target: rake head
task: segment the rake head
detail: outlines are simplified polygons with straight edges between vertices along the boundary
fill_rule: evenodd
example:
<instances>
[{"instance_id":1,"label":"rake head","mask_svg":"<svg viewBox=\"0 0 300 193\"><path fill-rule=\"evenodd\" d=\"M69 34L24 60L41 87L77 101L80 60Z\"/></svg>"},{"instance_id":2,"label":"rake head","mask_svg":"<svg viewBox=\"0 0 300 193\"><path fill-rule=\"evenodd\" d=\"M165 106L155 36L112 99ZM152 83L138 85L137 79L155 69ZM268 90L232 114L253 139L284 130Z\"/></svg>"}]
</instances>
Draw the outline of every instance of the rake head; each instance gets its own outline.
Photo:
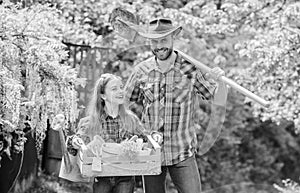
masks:
<instances>
[{"instance_id":1,"label":"rake head","mask_svg":"<svg viewBox=\"0 0 300 193\"><path fill-rule=\"evenodd\" d=\"M119 36L120 36L132 42L136 42L135 41L139 35L138 33L143 31L143 27L139 26L139 17L135 15L129 11L120 7L116 8L115 8L110 15L109 20L115 32L117 32Z\"/></svg>"}]
</instances>

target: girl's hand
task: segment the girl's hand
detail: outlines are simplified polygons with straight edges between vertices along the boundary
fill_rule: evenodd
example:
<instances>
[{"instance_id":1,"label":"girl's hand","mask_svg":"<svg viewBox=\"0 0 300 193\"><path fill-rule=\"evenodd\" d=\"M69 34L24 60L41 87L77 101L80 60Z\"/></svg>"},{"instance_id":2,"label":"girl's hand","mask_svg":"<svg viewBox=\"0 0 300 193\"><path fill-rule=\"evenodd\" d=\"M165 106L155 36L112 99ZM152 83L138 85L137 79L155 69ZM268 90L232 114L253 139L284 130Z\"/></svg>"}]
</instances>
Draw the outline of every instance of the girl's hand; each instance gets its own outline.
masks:
<instances>
[{"instance_id":1,"label":"girl's hand","mask_svg":"<svg viewBox=\"0 0 300 193\"><path fill-rule=\"evenodd\" d=\"M80 119L78 126L78 128L88 128L90 123L90 117L88 116L86 117L84 117Z\"/></svg>"},{"instance_id":2,"label":"girl's hand","mask_svg":"<svg viewBox=\"0 0 300 193\"><path fill-rule=\"evenodd\" d=\"M65 123L65 116L63 114L59 114L55 116L51 125L52 125L52 129L58 131L63 128L63 127Z\"/></svg>"},{"instance_id":3,"label":"girl's hand","mask_svg":"<svg viewBox=\"0 0 300 193\"><path fill-rule=\"evenodd\" d=\"M130 141L134 141L134 142L139 138L137 137L139 136L135 135L133 136L128 140Z\"/></svg>"},{"instance_id":4,"label":"girl's hand","mask_svg":"<svg viewBox=\"0 0 300 193\"><path fill-rule=\"evenodd\" d=\"M72 146L76 149L80 149L84 144L83 140L82 139L78 137L74 137L72 141Z\"/></svg>"}]
</instances>

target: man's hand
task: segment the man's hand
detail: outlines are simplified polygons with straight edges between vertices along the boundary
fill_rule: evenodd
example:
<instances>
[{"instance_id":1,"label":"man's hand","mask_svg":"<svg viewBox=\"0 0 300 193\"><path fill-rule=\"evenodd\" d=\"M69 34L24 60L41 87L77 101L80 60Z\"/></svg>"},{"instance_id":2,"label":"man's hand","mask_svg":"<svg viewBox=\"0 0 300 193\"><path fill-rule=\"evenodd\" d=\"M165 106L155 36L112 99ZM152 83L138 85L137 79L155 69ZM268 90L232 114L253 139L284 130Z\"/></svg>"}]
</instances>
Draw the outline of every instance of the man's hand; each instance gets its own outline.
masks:
<instances>
[{"instance_id":1,"label":"man's hand","mask_svg":"<svg viewBox=\"0 0 300 193\"><path fill-rule=\"evenodd\" d=\"M153 132L151 135L151 136L154 140L156 142L160 145L161 145L163 141L163 137L161 133L157 132Z\"/></svg>"},{"instance_id":2,"label":"man's hand","mask_svg":"<svg viewBox=\"0 0 300 193\"><path fill-rule=\"evenodd\" d=\"M220 81L220 77L225 75L225 73L221 68L217 67L211 69L209 73L210 77L216 81L218 85L216 90L214 94L214 99L213 103L216 105L221 106L225 106L226 104L227 99L228 91L227 85L221 80Z\"/></svg>"},{"instance_id":3,"label":"man's hand","mask_svg":"<svg viewBox=\"0 0 300 193\"><path fill-rule=\"evenodd\" d=\"M217 67L213 68L212 68L209 73L209 77L210 77L216 81L218 82L220 81L220 77L225 75L225 73L221 68Z\"/></svg>"}]
</instances>

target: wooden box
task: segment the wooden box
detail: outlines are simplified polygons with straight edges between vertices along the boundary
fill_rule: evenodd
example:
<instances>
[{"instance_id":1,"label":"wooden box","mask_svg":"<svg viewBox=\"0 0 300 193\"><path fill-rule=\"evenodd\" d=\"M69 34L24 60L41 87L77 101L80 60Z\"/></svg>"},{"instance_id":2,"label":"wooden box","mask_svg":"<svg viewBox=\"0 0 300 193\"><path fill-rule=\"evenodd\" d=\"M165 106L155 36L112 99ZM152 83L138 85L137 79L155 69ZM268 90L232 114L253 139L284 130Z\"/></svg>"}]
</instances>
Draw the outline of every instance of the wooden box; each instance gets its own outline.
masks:
<instances>
[{"instance_id":1,"label":"wooden box","mask_svg":"<svg viewBox=\"0 0 300 193\"><path fill-rule=\"evenodd\" d=\"M78 156L78 165L80 169L82 175L87 177L106 176L124 176L147 175L157 175L161 173L161 148L151 149L149 147L148 151L142 151L132 158L128 156L123 156L120 144L114 143L103 143L102 150L97 160L97 165L101 164L101 171L97 171L93 170L92 166L94 159L95 155L89 150L85 147L80 149Z\"/></svg>"}]
</instances>

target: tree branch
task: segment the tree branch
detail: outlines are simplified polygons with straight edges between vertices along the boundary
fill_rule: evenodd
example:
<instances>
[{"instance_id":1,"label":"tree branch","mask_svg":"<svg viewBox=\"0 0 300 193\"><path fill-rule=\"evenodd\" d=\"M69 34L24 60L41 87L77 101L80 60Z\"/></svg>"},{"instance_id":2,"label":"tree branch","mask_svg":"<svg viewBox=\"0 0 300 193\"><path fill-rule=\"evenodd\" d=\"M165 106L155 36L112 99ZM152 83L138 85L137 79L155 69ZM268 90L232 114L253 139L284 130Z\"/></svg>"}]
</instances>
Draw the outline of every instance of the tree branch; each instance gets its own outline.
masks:
<instances>
[{"instance_id":1,"label":"tree branch","mask_svg":"<svg viewBox=\"0 0 300 193\"><path fill-rule=\"evenodd\" d=\"M218 0L216 3L216 8L217 10L221 10L222 4L222 0Z\"/></svg>"},{"instance_id":2,"label":"tree branch","mask_svg":"<svg viewBox=\"0 0 300 193\"><path fill-rule=\"evenodd\" d=\"M282 10L284 5L286 4L286 0L284 0L282 4L274 13L277 13Z\"/></svg>"},{"instance_id":3,"label":"tree branch","mask_svg":"<svg viewBox=\"0 0 300 193\"><path fill-rule=\"evenodd\" d=\"M267 3L259 9L256 10L252 12L250 12L238 20L237 22L242 22L244 20L253 13L257 13L269 6L270 6L270 3L269 2Z\"/></svg>"},{"instance_id":4,"label":"tree branch","mask_svg":"<svg viewBox=\"0 0 300 193\"><path fill-rule=\"evenodd\" d=\"M62 41L62 43L68 46L80 47L85 48L93 48L89 45L77 44L69 42ZM98 47L92 47L94 48L103 49L107 49L105 50L113 49L109 47L96 46Z\"/></svg>"}]
</instances>

